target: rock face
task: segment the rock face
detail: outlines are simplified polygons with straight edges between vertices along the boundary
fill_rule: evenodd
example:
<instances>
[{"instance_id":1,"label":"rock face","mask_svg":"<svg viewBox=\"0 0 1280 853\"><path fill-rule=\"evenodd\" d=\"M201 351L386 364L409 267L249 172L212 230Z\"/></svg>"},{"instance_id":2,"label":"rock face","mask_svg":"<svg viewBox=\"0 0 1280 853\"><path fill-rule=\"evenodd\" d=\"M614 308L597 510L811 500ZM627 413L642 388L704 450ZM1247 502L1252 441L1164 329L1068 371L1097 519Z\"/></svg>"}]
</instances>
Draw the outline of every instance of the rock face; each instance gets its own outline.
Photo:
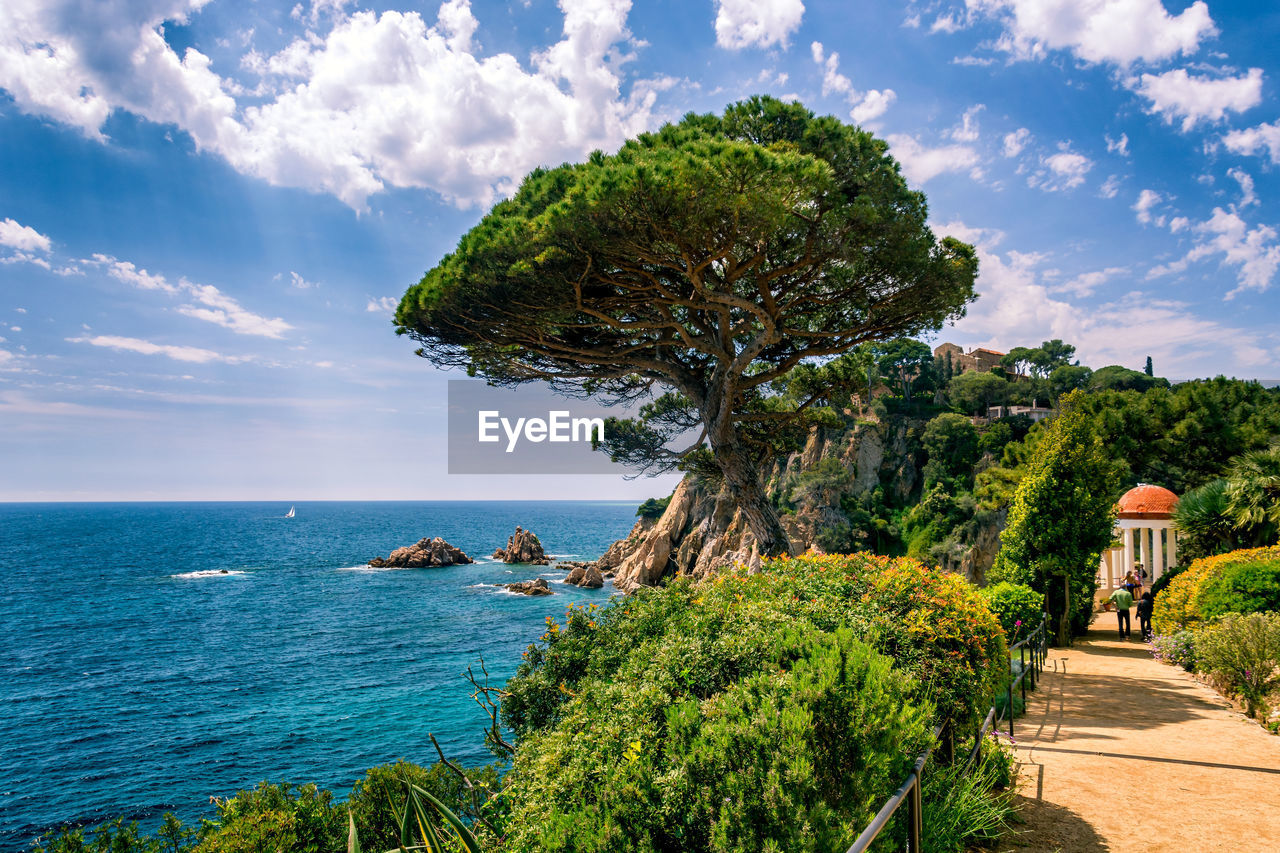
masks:
<instances>
[{"instance_id":1,"label":"rock face","mask_svg":"<svg viewBox=\"0 0 1280 853\"><path fill-rule=\"evenodd\" d=\"M506 548L499 548L493 553L492 557L508 564L518 564L548 565L550 561L543 548L537 536L531 531L525 530L517 526L514 534L509 538Z\"/></svg>"},{"instance_id":2,"label":"rock face","mask_svg":"<svg viewBox=\"0 0 1280 853\"><path fill-rule=\"evenodd\" d=\"M537 578L533 580L506 584L497 584L513 592L533 596L554 594L544 578Z\"/></svg>"},{"instance_id":3,"label":"rock face","mask_svg":"<svg viewBox=\"0 0 1280 853\"><path fill-rule=\"evenodd\" d=\"M901 506L919 490L924 454L919 438L927 421L908 417L856 418L848 411L845 428L814 428L801 451L778 457L762 469L762 480L771 499L787 498L798 476L818 466L838 462L847 475L835 488L811 488L807 496L781 518L794 554L821 550L817 542L820 532L851 523L841 502L871 500L877 492ZM687 575L700 578L738 562L756 568L761 562L754 538L730 496L691 475L680 483L660 519L639 521L626 539L615 542L597 564L606 575L613 569L615 587L625 592L661 583L664 578ZM940 566L980 582L998 550L1002 515L975 528L958 543L954 553L944 556ZM849 547L872 548L871 531L851 528Z\"/></svg>"},{"instance_id":4,"label":"rock face","mask_svg":"<svg viewBox=\"0 0 1280 853\"><path fill-rule=\"evenodd\" d=\"M475 562L462 551L446 542L440 536L433 539L423 538L416 544L396 549L385 559L376 557L369 561L368 565L377 568L391 567L396 568L414 568L447 566L458 564L467 564Z\"/></svg>"},{"instance_id":5,"label":"rock face","mask_svg":"<svg viewBox=\"0 0 1280 853\"><path fill-rule=\"evenodd\" d=\"M573 562L571 563L559 563L560 567L570 567L569 575L565 578L565 583L578 586L582 588L594 589L601 588L604 583L604 577L597 564L593 562Z\"/></svg>"}]
</instances>

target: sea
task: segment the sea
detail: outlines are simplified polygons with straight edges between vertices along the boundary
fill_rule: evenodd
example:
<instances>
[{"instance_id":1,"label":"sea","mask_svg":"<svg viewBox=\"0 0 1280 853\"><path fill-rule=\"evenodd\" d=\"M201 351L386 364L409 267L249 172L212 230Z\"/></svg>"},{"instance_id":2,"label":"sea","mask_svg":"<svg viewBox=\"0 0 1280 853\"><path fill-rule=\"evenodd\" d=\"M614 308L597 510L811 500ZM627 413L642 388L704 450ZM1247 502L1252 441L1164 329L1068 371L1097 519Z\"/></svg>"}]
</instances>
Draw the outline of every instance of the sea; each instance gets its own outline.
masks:
<instances>
[{"instance_id":1,"label":"sea","mask_svg":"<svg viewBox=\"0 0 1280 853\"><path fill-rule=\"evenodd\" d=\"M469 765L493 760L482 743L486 718L464 676L483 662L496 686L513 674L526 647L572 604L608 602L614 589L584 590L561 583L567 572L551 567L509 566L488 558L520 525L536 533L549 553L567 559L594 559L634 524L635 502L492 502L298 502L293 519L283 503L168 503L0 504L0 851L26 851L39 834L70 824L92 824L120 816L153 828L166 810L189 822L214 815L210 797L226 797L263 781L317 784L344 798L367 768L402 758L427 765L437 758L428 736L434 734L449 758ZM465 550L476 564L427 569L369 569L368 559L436 535ZM529 598L494 585L545 576L556 594Z\"/></svg>"}]
</instances>

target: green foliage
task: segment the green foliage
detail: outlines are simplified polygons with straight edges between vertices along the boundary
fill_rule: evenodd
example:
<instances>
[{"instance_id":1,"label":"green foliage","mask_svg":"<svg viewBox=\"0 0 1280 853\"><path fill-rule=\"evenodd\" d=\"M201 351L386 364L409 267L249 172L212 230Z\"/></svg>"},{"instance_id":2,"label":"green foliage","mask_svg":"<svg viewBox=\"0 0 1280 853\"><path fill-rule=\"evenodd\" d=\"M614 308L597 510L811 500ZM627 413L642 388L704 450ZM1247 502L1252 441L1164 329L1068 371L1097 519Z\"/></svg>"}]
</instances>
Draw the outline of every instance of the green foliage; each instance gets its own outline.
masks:
<instances>
[{"instance_id":1,"label":"green foliage","mask_svg":"<svg viewBox=\"0 0 1280 853\"><path fill-rule=\"evenodd\" d=\"M469 795L459 774L442 763L434 764L427 768L402 760L395 763L372 768L354 786L347 804L361 844L366 850L383 851L397 847L401 843L404 808L407 801L406 783L429 792L444 808L461 817L483 834L478 822L482 819L501 824L505 818L505 799L490 797L501 787L501 771L497 765L474 768L460 768L477 789L475 798ZM447 835L448 831L439 818L432 818L440 833Z\"/></svg>"},{"instance_id":2,"label":"green foliage","mask_svg":"<svg viewBox=\"0 0 1280 853\"><path fill-rule=\"evenodd\" d=\"M1068 617L1070 633L1084 633L1092 617L1096 571L1101 552L1110 545L1115 515L1114 502L1119 493L1119 472L1098 437L1088 416L1076 405L1082 393L1077 391L1063 399L1061 414L1052 420L1035 458L1029 464L1015 494L1005 530L1001 533L1001 548L988 578L993 581L1008 580L1025 584L1045 594L1050 614ZM1067 642L1062 626L1054 626L1059 644Z\"/></svg>"},{"instance_id":3,"label":"green foliage","mask_svg":"<svg viewBox=\"0 0 1280 853\"><path fill-rule=\"evenodd\" d=\"M1246 614L1267 611L1280 612L1280 559L1261 561L1236 563L1226 567L1224 571L1206 580L1199 591L1198 602L1202 619L1210 621L1229 613Z\"/></svg>"},{"instance_id":4,"label":"green foliage","mask_svg":"<svg viewBox=\"0 0 1280 853\"><path fill-rule=\"evenodd\" d=\"M1179 556L1185 560L1193 560L1199 557L1222 553L1239 547L1238 536L1235 523L1228 515L1226 478L1222 478L1208 482L1182 495L1174 509L1173 518L1179 534Z\"/></svg>"},{"instance_id":5,"label":"green foliage","mask_svg":"<svg viewBox=\"0 0 1280 853\"><path fill-rule=\"evenodd\" d=\"M880 374L888 380L891 387L909 404L912 399L912 392L924 386L932 386L936 381L932 351L928 345L920 341L907 338L897 338L876 346L876 366Z\"/></svg>"},{"instance_id":6,"label":"green foliage","mask_svg":"<svg viewBox=\"0 0 1280 853\"><path fill-rule=\"evenodd\" d=\"M1227 474L1227 484L1225 489L1226 513L1239 530L1252 531L1255 543L1260 544L1274 542L1280 534L1280 441L1266 449L1247 452L1232 461Z\"/></svg>"},{"instance_id":7,"label":"green foliage","mask_svg":"<svg viewBox=\"0 0 1280 853\"><path fill-rule=\"evenodd\" d=\"M984 742L980 757L973 768L966 768L959 762L949 767L938 767L926 772L922 789L925 815L921 848L932 851L950 851L954 853L988 847L1008 831L1016 811L1012 784L1016 773L1014 755L994 740Z\"/></svg>"},{"instance_id":8,"label":"green foliage","mask_svg":"<svg viewBox=\"0 0 1280 853\"><path fill-rule=\"evenodd\" d=\"M980 591L988 605L997 616L1011 644L1017 641L1038 626L1042 618L1044 595L1027 585L1003 581L989 585Z\"/></svg>"},{"instance_id":9,"label":"green foliage","mask_svg":"<svg viewBox=\"0 0 1280 853\"><path fill-rule=\"evenodd\" d=\"M1129 390L1143 392L1156 387L1168 387L1169 383L1165 380L1117 365L1109 365L1094 371L1089 382L1090 387L1096 390L1105 390L1124 391Z\"/></svg>"},{"instance_id":10,"label":"green foliage","mask_svg":"<svg viewBox=\"0 0 1280 853\"><path fill-rule=\"evenodd\" d=\"M1003 634L990 610L961 578L927 570L910 561L856 555L768 561L759 573L728 573L697 583L681 579L662 589L644 590L602 609L572 608L563 624L553 622L508 685L502 714L521 740L507 790L513 804L513 849L671 849L694 850L832 849L848 843L900 779L932 722L928 708L968 726L989 703L1005 663ZM892 666L864 646L865 641L892 659Z\"/></svg>"},{"instance_id":11,"label":"green foliage","mask_svg":"<svg viewBox=\"0 0 1280 853\"><path fill-rule=\"evenodd\" d=\"M971 412L975 414L985 414L987 407L994 404L1003 403L1007 395L1009 383L1004 379L989 372L968 371L955 376L949 382L947 388L948 397L953 405L965 412Z\"/></svg>"},{"instance_id":12,"label":"green foliage","mask_svg":"<svg viewBox=\"0 0 1280 853\"><path fill-rule=\"evenodd\" d=\"M1250 714L1265 713L1267 698L1271 691L1280 687L1280 612L1243 614L1231 614L1223 617L1221 621L1198 632L1195 638L1195 648L1200 670L1218 676L1232 690L1238 692L1245 698Z\"/></svg>"},{"instance_id":13,"label":"green foliage","mask_svg":"<svg viewBox=\"0 0 1280 853\"><path fill-rule=\"evenodd\" d=\"M123 818L117 818L87 830L83 828L68 828L45 835L36 840L31 853L190 853L195 843L197 831L183 825L172 813L164 813L160 828L154 837L141 833L137 822L125 822Z\"/></svg>"},{"instance_id":14,"label":"green foliage","mask_svg":"<svg viewBox=\"0 0 1280 853\"><path fill-rule=\"evenodd\" d=\"M794 504L806 504L816 506L839 506L842 497L851 490L854 480L853 474L837 459L829 457L821 459L817 464L797 473L791 477L788 498Z\"/></svg>"},{"instance_id":15,"label":"green foliage","mask_svg":"<svg viewBox=\"0 0 1280 853\"><path fill-rule=\"evenodd\" d=\"M256 853L260 851L277 850L293 853L329 853L346 845L346 814L333 805L331 792L319 790L313 783L295 788L287 783L274 784L263 781L255 790L238 792L234 797L217 801L217 818L206 826L195 853Z\"/></svg>"},{"instance_id":16,"label":"green foliage","mask_svg":"<svg viewBox=\"0 0 1280 853\"><path fill-rule=\"evenodd\" d=\"M657 519L664 513L671 500L671 495L664 498L654 498L646 499L637 509L635 516L648 519Z\"/></svg>"},{"instance_id":17,"label":"green foliage","mask_svg":"<svg viewBox=\"0 0 1280 853\"><path fill-rule=\"evenodd\" d=\"M936 483L943 483L961 490L969 488L972 483L972 469L979 455L977 430L966 416L952 413L944 413L930 420L923 431L921 442L927 454L927 461L924 471L924 485L926 489Z\"/></svg>"}]
</instances>

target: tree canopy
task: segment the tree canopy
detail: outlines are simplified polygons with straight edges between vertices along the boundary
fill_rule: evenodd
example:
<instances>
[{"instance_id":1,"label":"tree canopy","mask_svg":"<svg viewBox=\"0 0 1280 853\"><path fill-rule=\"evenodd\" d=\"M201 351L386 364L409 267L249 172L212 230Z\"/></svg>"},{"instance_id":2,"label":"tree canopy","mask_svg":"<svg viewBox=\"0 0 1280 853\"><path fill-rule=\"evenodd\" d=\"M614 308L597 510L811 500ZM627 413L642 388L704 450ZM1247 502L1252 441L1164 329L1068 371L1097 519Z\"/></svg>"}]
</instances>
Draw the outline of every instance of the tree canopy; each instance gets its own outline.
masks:
<instances>
[{"instance_id":1,"label":"tree canopy","mask_svg":"<svg viewBox=\"0 0 1280 853\"><path fill-rule=\"evenodd\" d=\"M532 171L511 199L501 202L404 296L396 313L397 331L419 342L419 354L440 366L461 367L498 385L543 380L559 390L620 401L662 393L637 419L605 440L611 455L650 472L676 467L694 454L720 479L766 554L786 550L786 537L760 486L756 463L787 426L805 422L811 401L783 401L770 386L803 363L838 355L866 342L917 334L962 316L973 292L977 263L972 247L952 238L937 239L927 225L925 196L908 188L884 141L830 117L817 117L798 104L758 97L730 106L722 116L696 114L625 143L616 154L593 153L586 162ZM666 444L692 428L699 438L681 450Z\"/></svg>"}]
</instances>

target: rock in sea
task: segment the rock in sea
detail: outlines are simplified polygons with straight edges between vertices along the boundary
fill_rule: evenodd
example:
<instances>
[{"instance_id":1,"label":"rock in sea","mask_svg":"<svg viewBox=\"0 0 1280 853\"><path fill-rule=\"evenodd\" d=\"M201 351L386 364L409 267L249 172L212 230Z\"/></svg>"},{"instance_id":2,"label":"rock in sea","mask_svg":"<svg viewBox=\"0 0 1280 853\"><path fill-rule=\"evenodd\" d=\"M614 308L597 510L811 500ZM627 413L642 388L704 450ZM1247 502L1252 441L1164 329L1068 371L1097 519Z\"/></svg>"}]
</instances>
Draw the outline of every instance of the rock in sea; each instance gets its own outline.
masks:
<instances>
[{"instance_id":1,"label":"rock in sea","mask_svg":"<svg viewBox=\"0 0 1280 853\"><path fill-rule=\"evenodd\" d=\"M595 562L562 562L558 564L560 568L569 568L569 573L565 580L565 583L589 589L601 588L604 582L604 578L599 568Z\"/></svg>"},{"instance_id":2,"label":"rock in sea","mask_svg":"<svg viewBox=\"0 0 1280 853\"><path fill-rule=\"evenodd\" d=\"M439 567L460 564L468 564L474 562L471 558L459 549L446 542L440 537L432 539L424 538L415 544L393 550L387 559L376 557L369 561L368 565L377 568L406 568Z\"/></svg>"},{"instance_id":3,"label":"rock in sea","mask_svg":"<svg viewBox=\"0 0 1280 853\"><path fill-rule=\"evenodd\" d=\"M497 584L513 592L533 596L554 594L544 578L537 578L531 581L527 581L505 584Z\"/></svg>"},{"instance_id":4,"label":"rock in sea","mask_svg":"<svg viewBox=\"0 0 1280 853\"><path fill-rule=\"evenodd\" d=\"M517 526L514 534L509 538L506 548L499 548L492 554L493 558L509 564L521 564L548 565L550 561L544 550L538 538L533 532Z\"/></svg>"}]
</instances>

